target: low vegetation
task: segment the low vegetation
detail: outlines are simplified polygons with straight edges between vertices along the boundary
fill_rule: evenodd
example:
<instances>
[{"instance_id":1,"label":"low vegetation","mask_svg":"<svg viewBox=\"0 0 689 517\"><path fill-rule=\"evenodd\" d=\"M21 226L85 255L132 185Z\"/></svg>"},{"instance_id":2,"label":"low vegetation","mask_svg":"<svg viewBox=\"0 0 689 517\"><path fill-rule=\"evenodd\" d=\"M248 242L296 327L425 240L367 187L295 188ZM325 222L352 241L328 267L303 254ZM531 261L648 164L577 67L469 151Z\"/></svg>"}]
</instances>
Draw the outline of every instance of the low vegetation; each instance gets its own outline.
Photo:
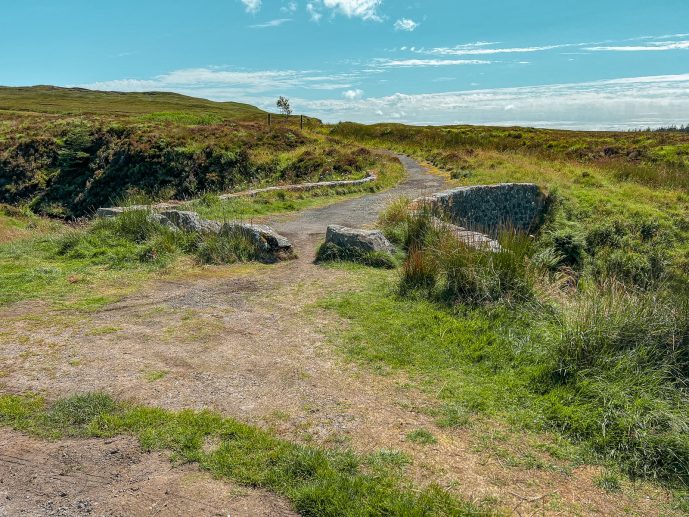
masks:
<instances>
[{"instance_id":1,"label":"low vegetation","mask_svg":"<svg viewBox=\"0 0 689 517\"><path fill-rule=\"evenodd\" d=\"M535 238L503 230L499 239L502 251L481 250L458 241L446 226L436 224L428 209L408 210L408 200L394 202L380 219L384 232L407 251L395 291L377 286L347 298L337 298L327 303L353 322L349 352L360 358L408 370L443 385L443 402L507 418L529 428L557 430L584 446L602 461L613 462L633 477L657 479L678 487L689 483L689 389L689 306L686 283L670 269L666 256L672 249L657 241L658 227L645 220L634 223L605 222L590 228L582 237L562 224L562 218L554 212L540 235Z\"/></svg>"},{"instance_id":2,"label":"low vegetation","mask_svg":"<svg viewBox=\"0 0 689 517\"><path fill-rule=\"evenodd\" d=\"M0 203L25 204L36 213L70 219L90 215L97 207L108 206L129 195L142 194L159 200L195 198L209 192L217 193L275 184L363 178L381 160L362 146L349 145L323 135L312 120L303 131L288 117L271 126L256 115L263 113L243 105L196 100L173 94L112 94L74 90L44 90L40 89L0 89ZM42 110L41 99L51 99L50 109L62 111L59 117L49 109ZM170 111L170 104L178 106L178 111ZM118 110L119 105L127 105L127 109Z\"/></svg>"},{"instance_id":3,"label":"low vegetation","mask_svg":"<svg viewBox=\"0 0 689 517\"><path fill-rule=\"evenodd\" d=\"M48 438L73 437L110 437L123 434L135 435L145 451L167 450L172 452L174 461L192 462L219 477L227 478L247 487L266 488L289 499L300 516L319 516L411 515L416 516L446 515L453 516L484 514L480 509L456 499L435 485L420 489L410 485L386 459L385 455L360 456L348 451L329 451L310 446L297 445L276 438L264 431L208 411L199 412L189 411L174 412L118 403L106 395L97 393L74 396L48 404L41 398L9 395L0 396L0 424ZM218 443L216 448L205 447L207 443Z\"/></svg>"}]
</instances>

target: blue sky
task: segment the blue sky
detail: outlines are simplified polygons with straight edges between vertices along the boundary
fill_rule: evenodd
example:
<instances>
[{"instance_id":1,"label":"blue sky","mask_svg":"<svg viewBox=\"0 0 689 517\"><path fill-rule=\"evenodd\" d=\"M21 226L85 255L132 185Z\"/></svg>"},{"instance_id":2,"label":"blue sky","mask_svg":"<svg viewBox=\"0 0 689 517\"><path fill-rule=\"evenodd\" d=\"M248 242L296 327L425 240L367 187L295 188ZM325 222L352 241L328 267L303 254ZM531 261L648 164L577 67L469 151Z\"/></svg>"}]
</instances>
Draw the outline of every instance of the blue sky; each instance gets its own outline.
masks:
<instances>
[{"instance_id":1,"label":"blue sky","mask_svg":"<svg viewBox=\"0 0 689 517\"><path fill-rule=\"evenodd\" d=\"M125 0L110 3L88 0L25 0L5 3L0 23L0 85L50 84L130 91L167 90L219 100L239 100L272 109L277 95L289 96L296 111L331 121L354 120L363 122L394 121L421 124L473 123L478 124L513 124L575 128L621 128L689 122L689 0L540 0L500 1L428 0L424 1L360 0Z\"/></svg>"}]
</instances>

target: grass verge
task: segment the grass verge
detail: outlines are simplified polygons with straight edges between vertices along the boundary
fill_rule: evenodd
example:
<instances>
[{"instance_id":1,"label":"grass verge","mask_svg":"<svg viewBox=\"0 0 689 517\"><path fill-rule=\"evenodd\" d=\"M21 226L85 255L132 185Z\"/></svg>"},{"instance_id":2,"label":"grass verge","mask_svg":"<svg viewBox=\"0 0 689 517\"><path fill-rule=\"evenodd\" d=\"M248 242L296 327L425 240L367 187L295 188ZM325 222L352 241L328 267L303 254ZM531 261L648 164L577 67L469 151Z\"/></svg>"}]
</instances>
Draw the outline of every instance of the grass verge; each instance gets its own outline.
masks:
<instances>
[{"instance_id":1,"label":"grass verge","mask_svg":"<svg viewBox=\"0 0 689 517\"><path fill-rule=\"evenodd\" d=\"M211 473L249 487L265 488L288 498L297 512L304 516L435 515L459 516L482 514L478 508L456 499L436 486L419 489L412 486L396 473L379 455L368 458L346 451L329 451L313 447L293 444L276 438L264 431L208 411L196 412L188 410L177 412L118 403L105 394L95 393L74 396L48 404L39 397L8 395L0 396L0 424L39 436L55 439L63 437L110 437L121 434L135 435L145 451L170 450L176 462L194 462ZM215 449L203 448L206 443L219 443Z\"/></svg>"}]
</instances>

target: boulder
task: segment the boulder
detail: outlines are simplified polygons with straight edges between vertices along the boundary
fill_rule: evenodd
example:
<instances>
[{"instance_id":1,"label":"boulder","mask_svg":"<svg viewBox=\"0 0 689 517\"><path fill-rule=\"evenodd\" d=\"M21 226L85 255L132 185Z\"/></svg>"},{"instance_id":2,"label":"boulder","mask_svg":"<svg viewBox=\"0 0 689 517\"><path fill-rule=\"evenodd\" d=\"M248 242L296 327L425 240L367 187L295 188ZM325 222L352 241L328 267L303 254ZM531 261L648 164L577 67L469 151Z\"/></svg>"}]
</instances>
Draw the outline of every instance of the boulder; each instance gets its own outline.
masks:
<instances>
[{"instance_id":1,"label":"boulder","mask_svg":"<svg viewBox=\"0 0 689 517\"><path fill-rule=\"evenodd\" d=\"M172 224L180 229L190 232L203 233L219 233L222 225L219 222L202 219L197 212L173 210L167 210L160 213L160 215L169 220Z\"/></svg>"},{"instance_id":2,"label":"boulder","mask_svg":"<svg viewBox=\"0 0 689 517\"><path fill-rule=\"evenodd\" d=\"M154 221L167 228L174 231L179 231L179 228L172 223L169 219L161 214L153 213L149 216L152 221Z\"/></svg>"},{"instance_id":3,"label":"boulder","mask_svg":"<svg viewBox=\"0 0 689 517\"><path fill-rule=\"evenodd\" d=\"M244 232L249 235L261 253L269 260L285 259L293 257L293 247L291 242L285 237L279 234L272 228L268 226L236 222L229 222L222 225L220 232L221 236L232 232L239 231Z\"/></svg>"},{"instance_id":4,"label":"boulder","mask_svg":"<svg viewBox=\"0 0 689 517\"><path fill-rule=\"evenodd\" d=\"M380 231L372 230L353 229L336 225L331 225L327 227L326 239L326 243L331 243L345 249L356 249L366 252L379 252L391 254L395 252L395 248Z\"/></svg>"}]
</instances>

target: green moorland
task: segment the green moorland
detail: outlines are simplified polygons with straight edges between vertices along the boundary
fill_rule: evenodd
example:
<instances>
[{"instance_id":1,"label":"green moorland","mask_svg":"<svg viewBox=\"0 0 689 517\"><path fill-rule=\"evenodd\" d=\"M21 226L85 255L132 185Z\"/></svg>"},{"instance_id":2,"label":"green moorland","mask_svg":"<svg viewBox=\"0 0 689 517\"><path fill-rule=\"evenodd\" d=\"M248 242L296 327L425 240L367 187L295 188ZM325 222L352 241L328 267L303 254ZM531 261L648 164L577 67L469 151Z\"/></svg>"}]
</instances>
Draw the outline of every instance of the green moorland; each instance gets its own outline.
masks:
<instances>
[{"instance_id":1,"label":"green moorland","mask_svg":"<svg viewBox=\"0 0 689 517\"><path fill-rule=\"evenodd\" d=\"M248 218L301 209L390 185L401 177L400 165L373 150L383 148L408 153L434 165L460 185L532 180L550 193L552 207L544 227L533 238L502 232L503 252L494 255L461 246L429 222L428 213L410 211L408 200L395 201L381 218L380 226L404 253L393 261L376 256L346 256L333 249L321 249L320 260L358 260L376 268L346 268L353 280L347 289L324 293L315 306L336 312L348 322L333 328L333 340L347 356L385 374L395 370L438 403L432 410L440 427L451 429L500 423L512 432L553 432L565 444L548 450L554 456L570 458L573 464L599 463L606 469L600 485L617 491L621 479L648 479L676 492L675 509L689 511L689 301L689 136L681 133L590 133L511 128L314 125L302 131L289 119L268 129L262 121L216 112L224 107L145 107L147 99L112 106L98 94L88 110L73 96L60 90L67 97L52 108L14 100L0 102L0 204L0 305L33 299L68 309L94 310L136 288L143 280L172 271L188 273L197 264L223 264L256 259L252 245L239 235L226 239L172 233L138 211L112 221L84 222L78 218L112 201L194 199L188 206L213 219ZM136 434L147 449L166 448L218 475L286 495L304 515L341 514L353 499L381 514L462 514L473 510L438 490L417 492L391 463L291 444L211 413L168 412L116 403L99 394L47 403L32 397L0 397L0 423L46 437ZM367 187L306 193L275 193L221 202L216 193L280 183L361 177L373 168L381 180ZM416 443L433 443L434 435L419 429L406 437ZM203 449L204 437L220 436L221 447L209 453Z\"/></svg>"},{"instance_id":2,"label":"green moorland","mask_svg":"<svg viewBox=\"0 0 689 517\"><path fill-rule=\"evenodd\" d=\"M90 214L98 207L111 205L128 196L141 195L154 199L191 199L208 192L226 192L277 184L361 178L382 159L365 149L342 143L323 134L317 121L308 118L305 130L300 130L298 121L291 118L276 117L271 127L262 116L258 120L245 117L244 111L233 104L202 101L172 94L127 94L88 92L60 89L48 92L38 89L0 89L0 203L25 204L35 213L71 219ZM42 102L34 97L50 100L53 111L61 110L60 115L44 110ZM77 111L73 106L85 106Z\"/></svg>"},{"instance_id":3,"label":"green moorland","mask_svg":"<svg viewBox=\"0 0 689 517\"><path fill-rule=\"evenodd\" d=\"M383 371L402 370L413 376L414 385L438 399L440 419L450 417L463 425L487 415L520 429L556 432L577 445L587 461L603 462L618 476L655 480L677 491L676 506L688 511L686 490L689 476L689 136L678 133L590 133L511 128L417 128L394 125L364 126L340 123L332 133L362 144L383 147L417 156L446 172L460 185L508 182L535 182L551 194L552 207L544 227L533 237L501 233L504 252L493 254L459 245L443 230L430 223L429 214L409 211L408 199L395 202L381 218L380 226L406 253L397 277L381 272L356 292L332 296L319 305L336 311L350 322L350 329L338 339L347 355Z\"/></svg>"}]
</instances>

